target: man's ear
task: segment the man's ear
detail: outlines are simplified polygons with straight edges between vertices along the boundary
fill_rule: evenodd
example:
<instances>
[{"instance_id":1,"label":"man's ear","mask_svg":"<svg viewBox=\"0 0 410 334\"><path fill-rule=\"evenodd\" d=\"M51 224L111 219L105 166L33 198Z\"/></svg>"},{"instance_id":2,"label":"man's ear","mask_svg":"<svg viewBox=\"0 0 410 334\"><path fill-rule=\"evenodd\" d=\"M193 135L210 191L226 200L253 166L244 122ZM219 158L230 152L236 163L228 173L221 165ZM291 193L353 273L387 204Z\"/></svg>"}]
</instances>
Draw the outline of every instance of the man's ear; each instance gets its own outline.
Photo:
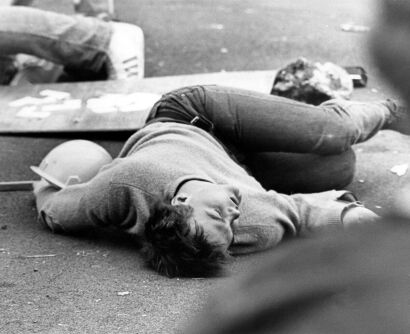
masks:
<instances>
[{"instance_id":1,"label":"man's ear","mask_svg":"<svg viewBox=\"0 0 410 334\"><path fill-rule=\"evenodd\" d=\"M189 201L190 198L188 194L182 193L178 193L177 195L172 198L171 203L173 205L187 205Z\"/></svg>"}]
</instances>

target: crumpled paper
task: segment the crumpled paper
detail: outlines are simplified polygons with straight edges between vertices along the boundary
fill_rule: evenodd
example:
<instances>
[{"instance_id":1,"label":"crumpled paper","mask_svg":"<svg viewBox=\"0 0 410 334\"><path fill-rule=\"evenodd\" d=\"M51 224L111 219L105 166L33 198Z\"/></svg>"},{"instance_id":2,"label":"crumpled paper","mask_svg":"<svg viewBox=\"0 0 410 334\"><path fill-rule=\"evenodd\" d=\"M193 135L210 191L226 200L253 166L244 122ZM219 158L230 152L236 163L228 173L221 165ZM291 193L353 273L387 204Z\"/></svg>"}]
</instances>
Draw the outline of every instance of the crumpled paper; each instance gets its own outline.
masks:
<instances>
[{"instance_id":1,"label":"crumpled paper","mask_svg":"<svg viewBox=\"0 0 410 334\"><path fill-rule=\"evenodd\" d=\"M405 163L407 164L402 164L393 166L390 170L393 173L399 176L404 176L407 172L409 165L409 164Z\"/></svg>"}]
</instances>

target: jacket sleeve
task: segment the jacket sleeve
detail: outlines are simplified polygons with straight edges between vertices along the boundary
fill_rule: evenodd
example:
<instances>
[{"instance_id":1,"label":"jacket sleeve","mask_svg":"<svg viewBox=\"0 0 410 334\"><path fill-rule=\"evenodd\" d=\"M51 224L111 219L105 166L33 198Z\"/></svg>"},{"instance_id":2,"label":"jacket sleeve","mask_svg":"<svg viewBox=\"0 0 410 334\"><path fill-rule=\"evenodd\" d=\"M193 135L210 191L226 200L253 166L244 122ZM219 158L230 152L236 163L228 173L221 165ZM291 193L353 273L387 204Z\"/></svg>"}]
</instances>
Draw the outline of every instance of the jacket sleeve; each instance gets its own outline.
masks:
<instances>
[{"instance_id":1,"label":"jacket sleeve","mask_svg":"<svg viewBox=\"0 0 410 334\"><path fill-rule=\"evenodd\" d=\"M351 207L361 206L360 202L353 198L349 200L346 195L351 193L345 190L337 191L333 190L319 193L309 194L300 194L288 195L280 194L271 190L264 194L255 195L241 202L242 214L240 218L240 225L233 225L234 235L234 241L230 248L231 254L247 254L272 248L279 244L285 236L295 236L301 233L306 234L319 228L331 225L342 228L342 219L343 213Z\"/></svg>"},{"instance_id":2,"label":"jacket sleeve","mask_svg":"<svg viewBox=\"0 0 410 334\"><path fill-rule=\"evenodd\" d=\"M342 227L343 225L342 219L344 212L350 208L359 206L363 206L348 190L331 190L323 192L310 194L295 194L290 196L295 202L297 206L300 218L300 225L298 229L301 231L308 231L325 226L333 225Z\"/></svg>"},{"instance_id":3,"label":"jacket sleeve","mask_svg":"<svg viewBox=\"0 0 410 334\"><path fill-rule=\"evenodd\" d=\"M46 224L53 232L74 232L84 228L97 225L102 226L106 226L123 219L128 213L122 212L119 206L124 195L124 190L118 189L112 189L111 180L112 170L105 170L99 174L89 182L81 184L68 186L62 190L58 190L42 180L35 186L34 193L40 221Z\"/></svg>"}]
</instances>

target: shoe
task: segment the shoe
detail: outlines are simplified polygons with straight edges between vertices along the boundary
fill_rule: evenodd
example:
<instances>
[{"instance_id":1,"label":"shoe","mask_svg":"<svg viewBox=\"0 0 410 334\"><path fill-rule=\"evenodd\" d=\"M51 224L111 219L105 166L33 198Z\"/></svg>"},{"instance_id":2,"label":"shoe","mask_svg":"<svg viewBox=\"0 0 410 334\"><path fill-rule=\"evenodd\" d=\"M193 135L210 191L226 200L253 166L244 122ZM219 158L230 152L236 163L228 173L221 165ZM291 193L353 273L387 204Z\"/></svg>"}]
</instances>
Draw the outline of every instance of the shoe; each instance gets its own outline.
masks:
<instances>
[{"instance_id":1,"label":"shoe","mask_svg":"<svg viewBox=\"0 0 410 334\"><path fill-rule=\"evenodd\" d=\"M406 135L410 135L410 112L408 108L404 104L399 101L393 100L388 98L385 102L388 107L390 111L390 116L387 121L383 128L384 129L396 131Z\"/></svg>"},{"instance_id":2,"label":"shoe","mask_svg":"<svg viewBox=\"0 0 410 334\"><path fill-rule=\"evenodd\" d=\"M140 78L144 78L144 36L141 28L132 24L116 22L111 22L113 29L108 51L108 78L112 80L119 79L123 79L133 77Z\"/></svg>"},{"instance_id":3,"label":"shoe","mask_svg":"<svg viewBox=\"0 0 410 334\"><path fill-rule=\"evenodd\" d=\"M17 73L18 71L15 61L13 57L4 56L0 56L0 85L9 85Z\"/></svg>"},{"instance_id":4,"label":"shoe","mask_svg":"<svg viewBox=\"0 0 410 334\"><path fill-rule=\"evenodd\" d=\"M114 0L73 0L74 9L76 13L81 15L88 16L96 17L103 20L108 21L115 19Z\"/></svg>"},{"instance_id":5,"label":"shoe","mask_svg":"<svg viewBox=\"0 0 410 334\"><path fill-rule=\"evenodd\" d=\"M16 86L23 85L29 83L33 84L46 83L52 83L57 82L64 69L62 65L59 65L41 58L35 56L24 54L17 54L15 57L15 63L18 69L18 72L10 83L11 86Z\"/></svg>"}]
</instances>

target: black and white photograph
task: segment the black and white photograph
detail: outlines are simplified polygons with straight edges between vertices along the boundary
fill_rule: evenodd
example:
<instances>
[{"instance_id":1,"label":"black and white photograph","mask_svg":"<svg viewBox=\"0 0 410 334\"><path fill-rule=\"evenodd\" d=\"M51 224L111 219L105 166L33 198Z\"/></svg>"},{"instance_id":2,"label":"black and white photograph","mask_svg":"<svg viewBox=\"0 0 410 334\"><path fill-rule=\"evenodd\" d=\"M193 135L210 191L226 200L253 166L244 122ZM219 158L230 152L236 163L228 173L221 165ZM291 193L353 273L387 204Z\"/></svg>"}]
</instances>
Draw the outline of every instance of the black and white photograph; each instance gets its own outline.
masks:
<instances>
[{"instance_id":1,"label":"black and white photograph","mask_svg":"<svg viewBox=\"0 0 410 334\"><path fill-rule=\"evenodd\" d=\"M0 0L0 334L309 334L410 334L410 0L48 0Z\"/></svg>"}]
</instances>

